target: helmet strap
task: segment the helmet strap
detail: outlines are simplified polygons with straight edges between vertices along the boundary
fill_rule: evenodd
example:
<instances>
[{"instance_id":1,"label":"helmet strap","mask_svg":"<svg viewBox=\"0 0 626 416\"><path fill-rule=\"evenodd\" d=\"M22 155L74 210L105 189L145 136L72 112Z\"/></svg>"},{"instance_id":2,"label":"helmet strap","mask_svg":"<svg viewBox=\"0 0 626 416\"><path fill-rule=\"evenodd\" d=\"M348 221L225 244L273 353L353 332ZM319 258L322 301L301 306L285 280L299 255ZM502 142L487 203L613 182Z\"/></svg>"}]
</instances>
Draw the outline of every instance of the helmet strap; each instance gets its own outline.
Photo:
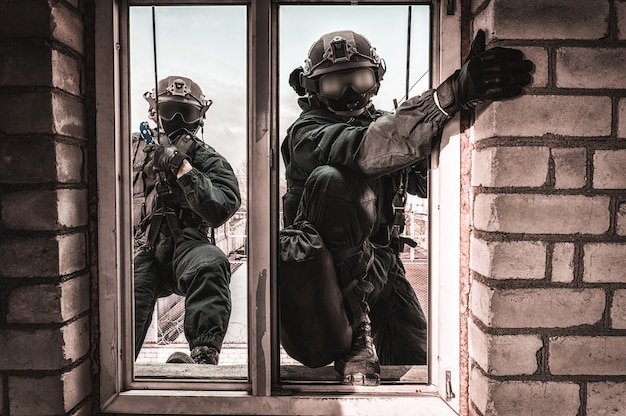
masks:
<instances>
[{"instance_id":1,"label":"helmet strap","mask_svg":"<svg viewBox=\"0 0 626 416\"><path fill-rule=\"evenodd\" d=\"M330 104L326 98L318 94L317 98L319 102L323 103L323 104L328 110L337 115L342 116L349 117L353 117L358 116L364 113L369 103L362 107L357 108L353 110L338 110L333 108Z\"/></svg>"},{"instance_id":2,"label":"helmet strap","mask_svg":"<svg viewBox=\"0 0 626 416\"><path fill-rule=\"evenodd\" d=\"M301 72L299 75L300 85L307 91L311 92L316 93L319 91L318 84L319 81L312 79L308 78Z\"/></svg>"}]
</instances>

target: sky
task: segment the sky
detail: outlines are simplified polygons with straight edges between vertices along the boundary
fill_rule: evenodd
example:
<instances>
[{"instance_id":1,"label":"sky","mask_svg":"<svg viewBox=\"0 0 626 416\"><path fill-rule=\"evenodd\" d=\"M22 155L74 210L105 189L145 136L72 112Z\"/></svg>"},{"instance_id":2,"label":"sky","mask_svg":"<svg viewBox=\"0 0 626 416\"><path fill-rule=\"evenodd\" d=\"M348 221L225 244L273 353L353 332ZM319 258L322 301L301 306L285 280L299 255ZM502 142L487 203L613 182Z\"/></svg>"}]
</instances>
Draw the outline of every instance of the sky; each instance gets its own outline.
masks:
<instances>
[{"instance_id":1,"label":"sky","mask_svg":"<svg viewBox=\"0 0 626 416\"><path fill-rule=\"evenodd\" d=\"M206 115L204 134L198 135L228 159L235 168L246 164L246 6L178 6L155 8L157 75L158 80L170 75L179 75L189 77L200 85L205 96L214 102ZM310 46L325 33L336 30L351 29L366 36L386 63L387 69L378 94L373 101L377 108L392 111L394 98L401 102L406 89L408 18L408 6L346 6L292 5L279 8L279 141L283 139L285 130L301 111L296 103L298 97L288 84L289 72L303 64ZM148 104L143 98L144 92L153 90L155 82L155 73L153 42L152 7L131 7L130 22L131 129L137 131L140 122L147 121ZM410 75L409 86L413 87L408 96L416 95L428 87L429 47L429 6L412 6ZM413 85L425 74L420 83Z\"/></svg>"}]
</instances>

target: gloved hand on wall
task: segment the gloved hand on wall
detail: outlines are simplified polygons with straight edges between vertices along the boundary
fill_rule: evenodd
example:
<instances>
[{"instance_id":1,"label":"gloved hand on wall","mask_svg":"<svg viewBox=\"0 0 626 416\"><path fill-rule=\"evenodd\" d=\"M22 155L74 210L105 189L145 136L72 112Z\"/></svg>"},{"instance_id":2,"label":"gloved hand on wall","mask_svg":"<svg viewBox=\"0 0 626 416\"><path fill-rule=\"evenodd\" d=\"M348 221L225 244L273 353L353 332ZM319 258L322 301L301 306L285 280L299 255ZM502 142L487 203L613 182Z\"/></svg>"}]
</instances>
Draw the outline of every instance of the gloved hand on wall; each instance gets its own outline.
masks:
<instances>
[{"instance_id":1,"label":"gloved hand on wall","mask_svg":"<svg viewBox=\"0 0 626 416\"><path fill-rule=\"evenodd\" d=\"M186 154L179 151L175 145L159 145L156 149L154 155L153 164L156 169L163 172L169 171L176 175L183 164L185 159L186 160L190 161L190 157Z\"/></svg>"},{"instance_id":2,"label":"gloved hand on wall","mask_svg":"<svg viewBox=\"0 0 626 416\"><path fill-rule=\"evenodd\" d=\"M470 55L464 65L441 84L436 91L436 98L438 105L443 111L451 116L462 108L468 110L483 102L503 100L521 95L523 86L529 85L532 79L530 73L534 67L532 61L524 59L523 53L517 49L496 47L485 51L485 34L483 30L479 30L471 46Z\"/></svg>"}]
</instances>

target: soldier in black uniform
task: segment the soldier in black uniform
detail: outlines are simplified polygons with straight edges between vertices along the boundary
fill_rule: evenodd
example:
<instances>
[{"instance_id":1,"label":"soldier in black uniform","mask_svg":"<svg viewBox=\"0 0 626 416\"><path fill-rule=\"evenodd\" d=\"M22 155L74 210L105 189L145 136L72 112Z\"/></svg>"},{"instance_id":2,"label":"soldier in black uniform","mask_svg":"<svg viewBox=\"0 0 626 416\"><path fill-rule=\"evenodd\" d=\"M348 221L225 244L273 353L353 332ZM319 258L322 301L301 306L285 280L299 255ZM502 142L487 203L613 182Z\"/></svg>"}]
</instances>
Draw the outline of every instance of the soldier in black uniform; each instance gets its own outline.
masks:
<instances>
[{"instance_id":1,"label":"soldier in black uniform","mask_svg":"<svg viewBox=\"0 0 626 416\"><path fill-rule=\"evenodd\" d=\"M290 84L300 96L301 115L289 128L281 149L286 168L287 192L283 198L285 229L281 231L281 262L279 266L279 283L281 299L281 339L288 353L308 366L319 366L333 362L342 383L357 385L379 385L381 364L427 364L427 323L415 293L407 280L399 254L407 242L401 235L404 225L403 209L407 193L426 197L427 162L433 148L438 145L443 127L459 110L472 108L481 102L517 97L531 80L532 62L523 59L522 51L506 48L485 49L484 32L479 31L467 63L438 87L406 100L393 114L374 109L371 98L377 93L385 71L384 63L366 38L352 31L346 30L325 34L311 46L304 67L297 68L290 76ZM337 283L340 303L345 307L337 311L331 300L333 278ZM331 265L310 266L321 259L323 250L328 251ZM349 325L346 331L337 322L344 321Z\"/></svg>"},{"instance_id":2,"label":"soldier in black uniform","mask_svg":"<svg viewBox=\"0 0 626 416\"><path fill-rule=\"evenodd\" d=\"M155 131L146 126L132 136L134 241L135 357L139 354L149 326L157 298L175 293L185 297L184 331L192 354L173 353L168 362L217 364L231 311L230 280L230 265L226 256L214 243L210 230L225 223L239 208L241 200L237 179L229 163L213 148L195 136L211 103L204 96L199 86L189 78L178 76L169 76L158 82L157 91L148 92L143 95L150 105L149 116L161 126Z\"/></svg>"}]
</instances>

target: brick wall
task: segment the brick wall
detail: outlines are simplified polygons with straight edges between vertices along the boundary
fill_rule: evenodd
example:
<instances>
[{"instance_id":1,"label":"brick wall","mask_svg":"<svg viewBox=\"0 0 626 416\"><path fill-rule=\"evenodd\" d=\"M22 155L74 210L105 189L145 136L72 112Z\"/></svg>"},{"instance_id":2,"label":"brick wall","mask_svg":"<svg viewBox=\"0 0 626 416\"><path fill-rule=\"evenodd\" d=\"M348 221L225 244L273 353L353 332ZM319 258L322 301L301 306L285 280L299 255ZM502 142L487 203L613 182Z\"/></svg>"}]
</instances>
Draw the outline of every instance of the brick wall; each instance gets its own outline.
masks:
<instances>
[{"instance_id":1,"label":"brick wall","mask_svg":"<svg viewBox=\"0 0 626 416\"><path fill-rule=\"evenodd\" d=\"M469 345L470 364L469 415L626 415L626 202L626 43L626 2L605 0L546 0L540 1L490 0L471 2L473 30L485 28L490 44L520 48L536 65L533 83L522 98L495 104L476 112L471 138L473 147L471 188L472 218L470 265L472 276L470 302Z\"/></svg>"},{"instance_id":2,"label":"brick wall","mask_svg":"<svg viewBox=\"0 0 626 416\"><path fill-rule=\"evenodd\" d=\"M0 2L0 149L0 415L89 414L91 410L90 311L90 276L88 266L88 249L87 124L85 97L85 56L84 15L77 0L22 0Z\"/></svg>"},{"instance_id":3,"label":"brick wall","mask_svg":"<svg viewBox=\"0 0 626 416\"><path fill-rule=\"evenodd\" d=\"M626 171L626 2L609 0L547 0L528 2L513 0L473 0L470 7L474 28L486 28L491 45L519 46L537 65L533 84L523 98L478 109L472 131L472 226L470 264L472 272L469 331L470 359L469 415L618 415L626 413ZM91 414L92 400L97 407L97 389L90 381L99 376L90 354L90 337L98 331L90 294L95 285L91 278L92 258L92 179L95 172L89 126L94 104L89 94L93 86L86 69L90 64L88 39L92 17L84 7L93 3L76 0L0 0L0 243L0 415Z\"/></svg>"}]
</instances>

